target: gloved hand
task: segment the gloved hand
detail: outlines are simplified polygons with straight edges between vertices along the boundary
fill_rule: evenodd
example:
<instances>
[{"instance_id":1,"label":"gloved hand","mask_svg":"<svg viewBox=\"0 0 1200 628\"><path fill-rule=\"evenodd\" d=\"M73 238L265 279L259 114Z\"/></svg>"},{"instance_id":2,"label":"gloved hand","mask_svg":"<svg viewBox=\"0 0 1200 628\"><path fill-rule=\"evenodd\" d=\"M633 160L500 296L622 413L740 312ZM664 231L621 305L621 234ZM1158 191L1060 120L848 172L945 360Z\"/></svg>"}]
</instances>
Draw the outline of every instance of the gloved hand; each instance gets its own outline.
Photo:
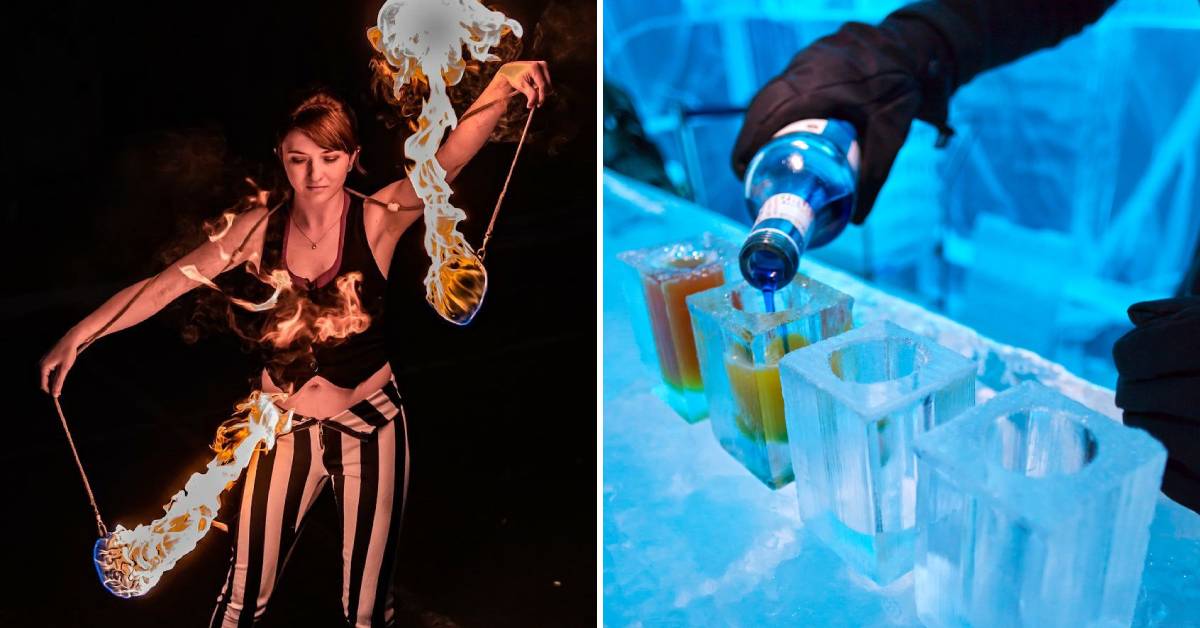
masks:
<instances>
[{"instance_id":1,"label":"gloved hand","mask_svg":"<svg viewBox=\"0 0 1200 628\"><path fill-rule=\"evenodd\" d=\"M1200 512L1200 297L1182 297L1133 304L1127 312L1136 327L1114 343L1113 356L1119 374L1116 392L1116 405L1124 410L1124 421L1127 425L1144 429L1164 444L1168 451L1168 460L1161 488L1169 497L1194 511Z\"/></svg>"},{"instance_id":2,"label":"gloved hand","mask_svg":"<svg viewBox=\"0 0 1200 628\"><path fill-rule=\"evenodd\" d=\"M737 176L742 179L750 159L779 129L795 121L812 118L835 118L847 121L856 128L861 155L856 204L851 221L860 225L871 209L915 117L939 127L939 147L954 133L946 124L948 100L956 85L950 49L940 32L921 19L893 14L877 26L848 22L835 33L818 40L795 56L783 73L768 83L752 100L734 148L732 165Z\"/></svg>"}]
</instances>

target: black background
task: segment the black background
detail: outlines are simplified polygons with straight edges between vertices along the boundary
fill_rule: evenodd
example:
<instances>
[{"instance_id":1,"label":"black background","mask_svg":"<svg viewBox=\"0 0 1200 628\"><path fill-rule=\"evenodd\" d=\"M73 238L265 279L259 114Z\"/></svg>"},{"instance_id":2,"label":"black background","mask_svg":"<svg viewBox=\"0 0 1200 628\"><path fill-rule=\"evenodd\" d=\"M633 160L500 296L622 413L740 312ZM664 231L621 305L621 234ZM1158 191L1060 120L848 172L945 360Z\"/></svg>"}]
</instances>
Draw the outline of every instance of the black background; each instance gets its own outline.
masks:
<instances>
[{"instance_id":1,"label":"black background","mask_svg":"<svg viewBox=\"0 0 1200 628\"><path fill-rule=\"evenodd\" d=\"M214 530L145 597L121 601L101 589L90 559L96 526L51 399L37 389L36 362L68 328L121 288L162 269L170 247L197 235L200 219L215 217L242 191L235 183L246 174L268 182L282 175L270 152L276 122L293 90L323 83L345 94L358 112L368 176L354 175L348 185L371 192L400 174L399 135L375 118L380 104L368 95L370 49L364 35L381 2L46 3L8 4L4 37L6 122L2 129L5 274L2 319L5 374L3 539L8 548L0 626L205 626L226 569L230 535ZM525 58L548 58L556 90L552 105L539 112L505 200L488 257L490 289L482 311L467 329L445 324L424 304L421 281L427 265L418 224L401 238L390 273L389 318L391 356L407 409L413 467L397 575L401 625L564 626L593 625L596 601L595 6L512 0L494 5L526 26ZM195 291L143 324L102 339L80 356L63 389L62 405L106 523L133 526L162 516L162 506L207 459L214 429L246 394L246 358L230 336L214 335L189 345L179 333ZM272 601L265 626L331 626L340 624L340 532L329 491L319 501ZM515 145L492 142L457 179L455 201L470 217L461 227L471 242L479 243ZM230 520L234 495L226 495L221 519ZM531 42L539 20L544 31L539 50Z\"/></svg>"}]
</instances>

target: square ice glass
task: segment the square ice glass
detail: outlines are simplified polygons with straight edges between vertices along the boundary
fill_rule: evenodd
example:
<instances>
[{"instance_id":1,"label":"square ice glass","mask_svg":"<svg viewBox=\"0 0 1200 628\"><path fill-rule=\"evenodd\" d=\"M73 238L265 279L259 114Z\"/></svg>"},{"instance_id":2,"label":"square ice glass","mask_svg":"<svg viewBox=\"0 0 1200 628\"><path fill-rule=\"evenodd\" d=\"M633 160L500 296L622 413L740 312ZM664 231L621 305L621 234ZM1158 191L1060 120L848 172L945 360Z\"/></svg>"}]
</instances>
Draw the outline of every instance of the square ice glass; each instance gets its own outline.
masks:
<instances>
[{"instance_id":1,"label":"square ice glass","mask_svg":"<svg viewBox=\"0 0 1200 628\"><path fill-rule=\"evenodd\" d=\"M805 276L799 274L790 285L774 293L774 312L768 312L763 293L741 280L687 297L713 432L724 449L768 487L775 489L790 483L793 477L778 364L785 354L848 330L851 326L852 297Z\"/></svg>"},{"instance_id":2,"label":"square ice glass","mask_svg":"<svg viewBox=\"0 0 1200 628\"><path fill-rule=\"evenodd\" d=\"M1039 384L1028 382L1006 391L955 420L920 437L915 445L918 461L918 519L922 524L916 546L914 591L919 618L928 626L997 625L1012 626L1129 626L1133 618L1149 537L1149 529L1167 456L1163 446L1144 431L1123 426Z\"/></svg>"},{"instance_id":3,"label":"square ice glass","mask_svg":"<svg viewBox=\"0 0 1200 628\"><path fill-rule=\"evenodd\" d=\"M691 318L685 303L686 296L724 284L736 251L733 244L711 234L706 233L696 237L664 245L622 252L617 257L632 270L622 283L640 353L645 362L660 373L662 382L653 391L690 424L704 419L708 413L692 330Z\"/></svg>"},{"instance_id":4,"label":"square ice glass","mask_svg":"<svg viewBox=\"0 0 1200 628\"><path fill-rule=\"evenodd\" d=\"M788 354L780 363L786 419L801 515L806 526L858 571L884 585L912 569L916 524L916 466L911 444L918 435L952 419L973 404L976 364L928 339L881 320Z\"/></svg>"}]
</instances>

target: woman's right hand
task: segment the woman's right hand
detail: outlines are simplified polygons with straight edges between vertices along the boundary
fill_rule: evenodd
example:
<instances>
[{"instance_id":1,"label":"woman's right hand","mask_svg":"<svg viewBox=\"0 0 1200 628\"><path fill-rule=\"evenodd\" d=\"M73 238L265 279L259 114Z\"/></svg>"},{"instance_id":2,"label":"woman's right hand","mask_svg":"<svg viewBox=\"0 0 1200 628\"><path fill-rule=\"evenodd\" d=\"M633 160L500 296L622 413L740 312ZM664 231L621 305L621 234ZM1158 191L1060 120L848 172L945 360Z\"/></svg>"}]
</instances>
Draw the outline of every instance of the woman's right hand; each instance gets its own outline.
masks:
<instances>
[{"instance_id":1,"label":"woman's right hand","mask_svg":"<svg viewBox=\"0 0 1200 628\"><path fill-rule=\"evenodd\" d=\"M81 341L72 331L63 336L40 361L40 373L41 389L56 398L60 396L61 390L67 373L76 361Z\"/></svg>"}]
</instances>

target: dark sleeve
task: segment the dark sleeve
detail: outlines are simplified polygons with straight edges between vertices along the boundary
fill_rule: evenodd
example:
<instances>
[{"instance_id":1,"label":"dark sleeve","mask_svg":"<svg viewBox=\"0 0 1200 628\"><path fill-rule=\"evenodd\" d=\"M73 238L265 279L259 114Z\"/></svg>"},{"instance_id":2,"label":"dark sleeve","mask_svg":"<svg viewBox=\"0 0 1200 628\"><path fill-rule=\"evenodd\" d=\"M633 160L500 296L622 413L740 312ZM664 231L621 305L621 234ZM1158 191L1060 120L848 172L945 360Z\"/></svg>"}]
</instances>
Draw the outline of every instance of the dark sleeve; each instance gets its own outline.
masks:
<instances>
[{"instance_id":1,"label":"dark sleeve","mask_svg":"<svg viewBox=\"0 0 1200 628\"><path fill-rule=\"evenodd\" d=\"M955 73L952 90L968 82L980 73L1015 60L1034 51L1054 46L1099 19L1116 0L926 0L905 6L892 13L892 17L917 19L931 25L943 35L953 54Z\"/></svg>"}]
</instances>

